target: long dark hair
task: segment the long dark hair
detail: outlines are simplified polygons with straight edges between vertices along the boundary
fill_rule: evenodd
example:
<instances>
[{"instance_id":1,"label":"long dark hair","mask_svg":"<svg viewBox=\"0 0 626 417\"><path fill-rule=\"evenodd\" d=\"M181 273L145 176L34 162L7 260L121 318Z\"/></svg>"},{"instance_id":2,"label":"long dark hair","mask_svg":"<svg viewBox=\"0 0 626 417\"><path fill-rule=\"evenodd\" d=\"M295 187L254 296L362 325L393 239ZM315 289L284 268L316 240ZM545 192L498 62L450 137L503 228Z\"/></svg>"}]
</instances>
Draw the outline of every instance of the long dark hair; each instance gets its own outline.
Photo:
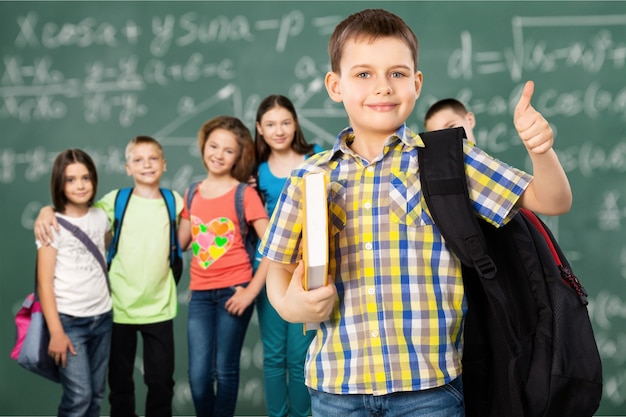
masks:
<instances>
[{"instance_id":1,"label":"long dark hair","mask_svg":"<svg viewBox=\"0 0 626 417\"><path fill-rule=\"evenodd\" d=\"M314 145L307 142L302 131L294 105L288 98L282 95L269 95L260 103L257 111L255 127L255 138L254 140L256 148L257 164L267 161L271 152L271 148L267 144L262 136L256 127L256 123L260 124L262 118L265 113L274 108L279 107L283 108L290 112L296 124L296 128L291 146L296 152L302 155L310 155L313 153Z\"/></svg>"},{"instance_id":2,"label":"long dark hair","mask_svg":"<svg viewBox=\"0 0 626 417\"><path fill-rule=\"evenodd\" d=\"M64 212L68 200L65 194L65 186L66 180L65 171L67 166L76 163L81 163L87 168L92 185L93 191L92 195L88 202L88 206L92 206L94 202L97 191L98 178L95 165L91 157L85 152L80 149L67 149L59 154L55 159L52 169L50 186L52 201L56 212Z\"/></svg>"}]
</instances>

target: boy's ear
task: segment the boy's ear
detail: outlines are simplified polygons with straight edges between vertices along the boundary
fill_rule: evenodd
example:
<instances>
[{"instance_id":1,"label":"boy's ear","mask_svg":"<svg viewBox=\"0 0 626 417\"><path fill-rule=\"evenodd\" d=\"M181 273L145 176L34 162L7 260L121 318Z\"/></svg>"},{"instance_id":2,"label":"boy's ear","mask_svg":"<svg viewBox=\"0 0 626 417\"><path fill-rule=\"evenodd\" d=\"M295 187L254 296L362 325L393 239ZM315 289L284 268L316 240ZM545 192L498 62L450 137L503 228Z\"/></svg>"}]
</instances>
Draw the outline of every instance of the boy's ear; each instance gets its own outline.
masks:
<instances>
[{"instance_id":1,"label":"boy's ear","mask_svg":"<svg viewBox=\"0 0 626 417\"><path fill-rule=\"evenodd\" d=\"M127 174L127 176L132 176L132 172L131 171L128 163L126 163L125 166Z\"/></svg>"},{"instance_id":2,"label":"boy's ear","mask_svg":"<svg viewBox=\"0 0 626 417\"><path fill-rule=\"evenodd\" d=\"M475 127L476 123L475 117L473 113L472 112L468 112L466 116L470 127L473 129Z\"/></svg>"},{"instance_id":3,"label":"boy's ear","mask_svg":"<svg viewBox=\"0 0 626 417\"><path fill-rule=\"evenodd\" d=\"M420 71L416 71L415 74L415 80L416 96L419 97L420 95L423 83L423 73Z\"/></svg>"},{"instance_id":4,"label":"boy's ear","mask_svg":"<svg viewBox=\"0 0 626 417\"><path fill-rule=\"evenodd\" d=\"M329 96L333 101L337 102L341 102L342 100L341 92L340 87L340 76L334 72L327 72L325 79L325 85Z\"/></svg>"}]
</instances>

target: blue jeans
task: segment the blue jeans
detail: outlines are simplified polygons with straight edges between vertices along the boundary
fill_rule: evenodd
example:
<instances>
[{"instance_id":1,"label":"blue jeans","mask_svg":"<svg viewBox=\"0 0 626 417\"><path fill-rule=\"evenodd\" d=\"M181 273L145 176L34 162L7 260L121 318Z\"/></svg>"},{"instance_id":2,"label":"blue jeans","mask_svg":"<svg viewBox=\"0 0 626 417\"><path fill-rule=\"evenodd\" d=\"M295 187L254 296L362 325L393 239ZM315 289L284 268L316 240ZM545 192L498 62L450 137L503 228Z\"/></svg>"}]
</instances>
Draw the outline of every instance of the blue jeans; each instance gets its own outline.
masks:
<instances>
[{"instance_id":1,"label":"blue jeans","mask_svg":"<svg viewBox=\"0 0 626 417\"><path fill-rule=\"evenodd\" d=\"M263 289L257 298L257 309L263 345L263 369L266 405L269 417L309 417L311 403L309 393L304 381L304 364L307 350L316 333L315 331L309 331L303 335L303 325L299 323L291 323L284 321L269 302L265 288Z\"/></svg>"},{"instance_id":2,"label":"blue jeans","mask_svg":"<svg viewBox=\"0 0 626 417\"><path fill-rule=\"evenodd\" d=\"M192 291L191 298L188 309L188 345L189 375L191 392L197 417L233 417L235 409L239 384L240 356L247 328L253 312L253 303L239 316L230 315L225 308L225 303L235 292L234 286L222 289L202 291Z\"/></svg>"},{"instance_id":3,"label":"blue jeans","mask_svg":"<svg viewBox=\"0 0 626 417\"><path fill-rule=\"evenodd\" d=\"M101 315L86 317L76 317L63 314L59 314L60 319L64 330L75 348L76 356L68 352L66 367L60 367L60 377L63 393L58 410L58 417L96 417L100 415L100 404L104 396L106 383L107 368L109 359L112 327L112 311Z\"/></svg>"},{"instance_id":4,"label":"blue jeans","mask_svg":"<svg viewBox=\"0 0 626 417\"><path fill-rule=\"evenodd\" d=\"M439 387L421 391L401 392L379 396L352 394L345 394L341 395L325 393L311 389L312 417L464 417L464 408L461 377L459 377L446 385Z\"/></svg>"}]
</instances>

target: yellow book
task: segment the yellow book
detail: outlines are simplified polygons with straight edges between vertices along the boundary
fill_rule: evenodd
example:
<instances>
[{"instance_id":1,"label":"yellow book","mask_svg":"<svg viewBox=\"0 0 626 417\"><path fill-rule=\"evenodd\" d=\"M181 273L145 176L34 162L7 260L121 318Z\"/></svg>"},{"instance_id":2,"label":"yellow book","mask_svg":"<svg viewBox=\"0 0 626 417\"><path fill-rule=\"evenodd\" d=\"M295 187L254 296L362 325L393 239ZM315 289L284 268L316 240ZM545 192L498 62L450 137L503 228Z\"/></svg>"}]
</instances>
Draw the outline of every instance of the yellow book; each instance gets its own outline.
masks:
<instances>
[{"instance_id":1,"label":"yellow book","mask_svg":"<svg viewBox=\"0 0 626 417\"><path fill-rule=\"evenodd\" d=\"M304 279L303 286L306 291L328 285L328 253L329 249L328 236L328 214L327 191L328 179L325 172L315 172L304 175L302 183L303 209L302 240L302 250L304 265ZM305 330L319 327L317 323L305 324Z\"/></svg>"}]
</instances>

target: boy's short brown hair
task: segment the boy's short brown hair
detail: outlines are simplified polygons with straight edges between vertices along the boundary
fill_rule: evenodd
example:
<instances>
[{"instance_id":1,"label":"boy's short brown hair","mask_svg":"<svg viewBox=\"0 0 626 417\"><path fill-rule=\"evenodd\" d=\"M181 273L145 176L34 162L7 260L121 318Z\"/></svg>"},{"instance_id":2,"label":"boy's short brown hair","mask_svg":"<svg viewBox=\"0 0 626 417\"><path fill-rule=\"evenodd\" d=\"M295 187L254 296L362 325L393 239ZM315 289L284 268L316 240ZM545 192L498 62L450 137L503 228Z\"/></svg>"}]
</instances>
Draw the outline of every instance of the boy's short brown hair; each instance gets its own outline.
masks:
<instances>
[{"instance_id":1,"label":"boy's short brown hair","mask_svg":"<svg viewBox=\"0 0 626 417\"><path fill-rule=\"evenodd\" d=\"M438 101L431 105L427 111L424 118L424 123L436 114L441 111L447 109L451 109L455 113L461 116L465 116L469 112L464 104L458 100L454 98L446 98Z\"/></svg>"},{"instance_id":2,"label":"boy's short brown hair","mask_svg":"<svg viewBox=\"0 0 626 417\"><path fill-rule=\"evenodd\" d=\"M205 122L198 132L198 146L201 154L201 158L206 167L204 160L204 149L210 135L214 131L218 129L223 129L233 133L239 146L240 153L238 158L231 171L231 175L240 182L247 182L254 171L255 167L255 148L250 131L238 118L230 116L218 116Z\"/></svg>"},{"instance_id":3,"label":"boy's short brown hair","mask_svg":"<svg viewBox=\"0 0 626 417\"><path fill-rule=\"evenodd\" d=\"M329 40L328 50L332 71L338 74L340 73L340 62L345 44L349 40L365 39L370 41L380 37L392 37L400 39L408 46L412 53L414 61L414 70L417 71L418 59L418 41L416 36L407 24L398 16L385 10L379 9L367 9L351 15L338 24Z\"/></svg>"},{"instance_id":4,"label":"boy's short brown hair","mask_svg":"<svg viewBox=\"0 0 626 417\"><path fill-rule=\"evenodd\" d=\"M151 144L158 148L163 156L163 150L161 144L155 139L149 136L137 136L129 141L126 147L125 152L125 157L128 163L130 159L130 155L133 149L136 145L143 144Z\"/></svg>"}]
</instances>

